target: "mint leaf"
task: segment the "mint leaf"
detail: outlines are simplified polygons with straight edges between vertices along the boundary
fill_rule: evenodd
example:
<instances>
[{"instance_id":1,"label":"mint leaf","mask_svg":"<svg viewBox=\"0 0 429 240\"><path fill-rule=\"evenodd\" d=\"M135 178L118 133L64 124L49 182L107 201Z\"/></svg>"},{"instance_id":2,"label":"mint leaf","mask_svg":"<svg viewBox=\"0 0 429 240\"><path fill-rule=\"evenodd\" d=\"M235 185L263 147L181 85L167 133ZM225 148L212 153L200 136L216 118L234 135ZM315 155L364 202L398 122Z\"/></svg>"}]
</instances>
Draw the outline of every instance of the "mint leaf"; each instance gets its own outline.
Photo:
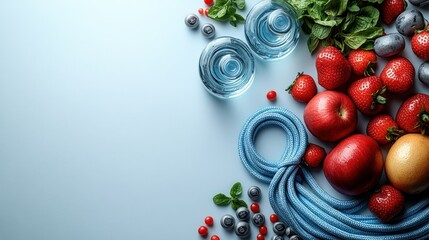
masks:
<instances>
[{"instance_id":1,"label":"mint leaf","mask_svg":"<svg viewBox=\"0 0 429 240\"><path fill-rule=\"evenodd\" d=\"M220 193L216 195L213 198L214 205L215 204L219 206L226 206L230 204L232 199L232 198L225 195L225 194Z\"/></svg>"},{"instance_id":2,"label":"mint leaf","mask_svg":"<svg viewBox=\"0 0 429 240\"><path fill-rule=\"evenodd\" d=\"M233 198L231 204L231 206L233 210L237 210L240 207L247 207L246 201L245 203L243 200L237 198Z\"/></svg>"},{"instance_id":3,"label":"mint leaf","mask_svg":"<svg viewBox=\"0 0 429 240\"><path fill-rule=\"evenodd\" d=\"M228 10L229 9L225 6L224 6L220 8L216 15L216 17L220 19L221 18L222 18L227 14Z\"/></svg>"},{"instance_id":4,"label":"mint leaf","mask_svg":"<svg viewBox=\"0 0 429 240\"><path fill-rule=\"evenodd\" d=\"M316 22L319 26L320 25L331 27L338 25L337 21L335 20L315 20L315 24Z\"/></svg>"},{"instance_id":5,"label":"mint leaf","mask_svg":"<svg viewBox=\"0 0 429 240\"><path fill-rule=\"evenodd\" d=\"M302 20L303 24L302 22L301 29L302 29L304 33L309 34L310 34L312 30L311 30L314 24L314 22L308 17L303 17Z\"/></svg>"},{"instance_id":6,"label":"mint leaf","mask_svg":"<svg viewBox=\"0 0 429 240\"><path fill-rule=\"evenodd\" d=\"M320 40L316 37L312 35L311 34L307 41L307 45L310 52L311 53L313 53L316 48L318 47L319 43Z\"/></svg>"},{"instance_id":7,"label":"mint leaf","mask_svg":"<svg viewBox=\"0 0 429 240\"><path fill-rule=\"evenodd\" d=\"M216 0L215 3L215 5L225 5L231 0Z\"/></svg>"},{"instance_id":8,"label":"mint leaf","mask_svg":"<svg viewBox=\"0 0 429 240\"><path fill-rule=\"evenodd\" d=\"M338 10L337 15L342 15L347 9L349 1L347 0L340 0L340 5Z\"/></svg>"},{"instance_id":9,"label":"mint leaf","mask_svg":"<svg viewBox=\"0 0 429 240\"><path fill-rule=\"evenodd\" d=\"M313 4L314 1L312 0L288 0L287 2L293 6L296 10L297 12L302 11L308 8L309 8L310 5Z\"/></svg>"},{"instance_id":10,"label":"mint leaf","mask_svg":"<svg viewBox=\"0 0 429 240\"><path fill-rule=\"evenodd\" d=\"M236 8L230 6L229 8L228 6L228 14L232 16L236 13Z\"/></svg>"},{"instance_id":11,"label":"mint leaf","mask_svg":"<svg viewBox=\"0 0 429 240\"><path fill-rule=\"evenodd\" d=\"M314 20L320 20L324 19L326 15L323 12L322 6L316 5L309 9L308 10L308 15Z\"/></svg>"},{"instance_id":12,"label":"mint leaf","mask_svg":"<svg viewBox=\"0 0 429 240\"><path fill-rule=\"evenodd\" d=\"M335 16L339 15L340 0L328 0L324 5L324 11L327 15L331 16Z\"/></svg>"},{"instance_id":13,"label":"mint leaf","mask_svg":"<svg viewBox=\"0 0 429 240\"><path fill-rule=\"evenodd\" d=\"M237 18L236 20L235 16L231 15L233 16L230 16L230 24L235 27L237 26Z\"/></svg>"},{"instance_id":14,"label":"mint leaf","mask_svg":"<svg viewBox=\"0 0 429 240\"><path fill-rule=\"evenodd\" d=\"M352 35L345 37L344 42L344 43L352 49L357 49L367 41L366 37L361 36L357 36Z\"/></svg>"},{"instance_id":15,"label":"mint leaf","mask_svg":"<svg viewBox=\"0 0 429 240\"><path fill-rule=\"evenodd\" d=\"M234 14L234 16L237 20L239 22L245 22L245 18L239 14L235 13L237 14Z\"/></svg>"},{"instance_id":16,"label":"mint leaf","mask_svg":"<svg viewBox=\"0 0 429 240\"><path fill-rule=\"evenodd\" d=\"M360 15L365 16L371 19L372 23L372 26L375 26L377 24L380 14L379 10L375 7L371 6L364 6L366 7L362 7L360 11Z\"/></svg>"},{"instance_id":17,"label":"mint leaf","mask_svg":"<svg viewBox=\"0 0 429 240\"><path fill-rule=\"evenodd\" d=\"M372 27L363 31L355 33L354 35L363 36L367 38L368 39L374 39L382 35L383 33L383 28L379 27Z\"/></svg>"},{"instance_id":18,"label":"mint leaf","mask_svg":"<svg viewBox=\"0 0 429 240\"><path fill-rule=\"evenodd\" d=\"M360 7L355 3L356 4L353 4L346 9L350 12L358 12L360 11Z\"/></svg>"},{"instance_id":19,"label":"mint leaf","mask_svg":"<svg viewBox=\"0 0 429 240\"><path fill-rule=\"evenodd\" d=\"M319 24L314 24L312 30L311 35L312 35L317 38L321 40L326 39L330 34L332 29L331 27L323 26Z\"/></svg>"},{"instance_id":20,"label":"mint leaf","mask_svg":"<svg viewBox=\"0 0 429 240\"><path fill-rule=\"evenodd\" d=\"M368 40L363 44L359 47L362 49L367 50L373 50L374 48L374 44L375 40L369 39L371 40Z\"/></svg>"},{"instance_id":21,"label":"mint leaf","mask_svg":"<svg viewBox=\"0 0 429 240\"><path fill-rule=\"evenodd\" d=\"M362 0L367 2L381 4L384 0Z\"/></svg>"},{"instance_id":22,"label":"mint leaf","mask_svg":"<svg viewBox=\"0 0 429 240\"><path fill-rule=\"evenodd\" d=\"M244 9L245 5L245 0L216 0L214 6L210 7L208 17L209 17L215 20L224 22L229 20L230 24L234 26L234 27L237 26L238 21L239 22L244 22L244 18L240 15L236 14L237 8L240 9Z\"/></svg>"},{"instance_id":23,"label":"mint leaf","mask_svg":"<svg viewBox=\"0 0 429 240\"><path fill-rule=\"evenodd\" d=\"M223 6L214 5L209 9L209 12L208 16L213 19L218 19L223 18L226 14L226 10L228 9Z\"/></svg>"},{"instance_id":24,"label":"mint leaf","mask_svg":"<svg viewBox=\"0 0 429 240\"><path fill-rule=\"evenodd\" d=\"M334 39L334 43L337 48L342 52L346 51L345 50L345 45L343 41L340 41L336 39Z\"/></svg>"},{"instance_id":25,"label":"mint leaf","mask_svg":"<svg viewBox=\"0 0 429 240\"><path fill-rule=\"evenodd\" d=\"M234 184L231 189L230 192L231 197L235 198L241 195L242 193L242 187L240 182L238 182Z\"/></svg>"},{"instance_id":26,"label":"mint leaf","mask_svg":"<svg viewBox=\"0 0 429 240\"><path fill-rule=\"evenodd\" d=\"M351 12L349 12L346 16L346 17L343 24L342 25L341 29L344 33L345 32L349 29L349 26L351 26L355 20L357 15L357 13Z\"/></svg>"},{"instance_id":27,"label":"mint leaf","mask_svg":"<svg viewBox=\"0 0 429 240\"><path fill-rule=\"evenodd\" d=\"M245 0L233 0L233 1L235 5L239 10L243 10L245 7Z\"/></svg>"}]
</instances>

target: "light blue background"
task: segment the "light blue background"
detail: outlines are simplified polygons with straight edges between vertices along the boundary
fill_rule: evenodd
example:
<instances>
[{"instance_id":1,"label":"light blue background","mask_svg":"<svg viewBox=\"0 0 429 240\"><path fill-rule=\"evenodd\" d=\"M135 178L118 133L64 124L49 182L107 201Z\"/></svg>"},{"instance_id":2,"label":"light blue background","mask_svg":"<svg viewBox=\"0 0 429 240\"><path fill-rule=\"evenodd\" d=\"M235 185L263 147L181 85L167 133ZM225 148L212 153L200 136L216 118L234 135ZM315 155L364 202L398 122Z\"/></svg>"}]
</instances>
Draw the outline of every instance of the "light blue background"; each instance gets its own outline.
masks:
<instances>
[{"instance_id":1,"label":"light blue background","mask_svg":"<svg viewBox=\"0 0 429 240\"><path fill-rule=\"evenodd\" d=\"M302 71L315 76L314 57L309 54L306 47L306 35L301 39L296 50L284 60L267 63L257 60L254 84L243 96L226 101L218 100L208 94L201 84L197 66L200 53L208 42L199 32L186 28L183 19L189 13L196 13L198 8L204 7L203 1L71 0L23 0L0 1L0 240L39 240L200 239L196 230L203 223L205 216L212 215L215 219L215 226L210 229L210 234L217 234L223 239L236 239L219 226L219 217L233 210L215 206L210 198L218 192L228 193L233 182L241 181L245 191L252 185L259 185L264 193L260 210L268 217L272 212L267 199L267 186L254 180L241 165L237 152L237 138L244 121L257 110L268 105L282 106L294 111L301 119L304 105L294 101L284 90L293 80L297 72ZM257 140L257 147L264 156L274 160L279 157L284 146L284 133L277 128L264 130ZM244 39L243 24L236 28L212 21L202 16L201 23L211 22L215 24L218 36L228 35ZM278 91L278 100L274 104L266 100L265 95L271 89ZM319 169L314 172L322 186L333 193ZM248 0L245 14L258 1ZM367 119L361 117L359 130L364 130ZM406 53L418 67L420 61L411 54ZM416 81L416 88L429 91ZM252 240L257 234L254 227ZM310 134L310 141L317 142ZM250 203L248 196L242 198Z\"/></svg>"}]
</instances>

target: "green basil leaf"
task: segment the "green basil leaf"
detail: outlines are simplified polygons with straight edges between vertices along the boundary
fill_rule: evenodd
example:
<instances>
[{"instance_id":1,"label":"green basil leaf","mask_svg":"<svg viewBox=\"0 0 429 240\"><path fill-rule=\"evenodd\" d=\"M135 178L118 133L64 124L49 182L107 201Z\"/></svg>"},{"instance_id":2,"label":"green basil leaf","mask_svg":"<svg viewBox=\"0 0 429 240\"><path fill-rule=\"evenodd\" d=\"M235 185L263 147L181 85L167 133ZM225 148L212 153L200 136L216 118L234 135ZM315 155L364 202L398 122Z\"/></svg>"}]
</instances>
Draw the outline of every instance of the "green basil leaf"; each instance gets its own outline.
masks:
<instances>
[{"instance_id":1,"label":"green basil leaf","mask_svg":"<svg viewBox=\"0 0 429 240\"><path fill-rule=\"evenodd\" d=\"M246 207L247 209L247 205L246 202L242 200L237 198L233 198L231 204L231 206L233 210L237 210L240 207Z\"/></svg>"},{"instance_id":2,"label":"green basil leaf","mask_svg":"<svg viewBox=\"0 0 429 240\"><path fill-rule=\"evenodd\" d=\"M323 26L319 24L314 24L312 30L311 35L312 35L317 38L321 40L326 39L330 34L332 29L331 27Z\"/></svg>"},{"instance_id":3,"label":"green basil leaf","mask_svg":"<svg viewBox=\"0 0 429 240\"><path fill-rule=\"evenodd\" d=\"M213 198L214 205L215 204L219 206L226 206L230 204L231 202L231 198L225 195L225 194L220 193L216 195Z\"/></svg>"},{"instance_id":4,"label":"green basil leaf","mask_svg":"<svg viewBox=\"0 0 429 240\"><path fill-rule=\"evenodd\" d=\"M243 10L245 7L245 0L233 0L233 2L235 5L239 10Z\"/></svg>"},{"instance_id":5,"label":"green basil leaf","mask_svg":"<svg viewBox=\"0 0 429 240\"><path fill-rule=\"evenodd\" d=\"M231 188L230 193L230 195L234 198L240 196L242 193L242 187L240 182L235 183Z\"/></svg>"},{"instance_id":6,"label":"green basil leaf","mask_svg":"<svg viewBox=\"0 0 429 240\"><path fill-rule=\"evenodd\" d=\"M319 44L320 40L316 37L312 35L311 34L307 41L307 46L311 54L312 53L317 49L317 48Z\"/></svg>"}]
</instances>

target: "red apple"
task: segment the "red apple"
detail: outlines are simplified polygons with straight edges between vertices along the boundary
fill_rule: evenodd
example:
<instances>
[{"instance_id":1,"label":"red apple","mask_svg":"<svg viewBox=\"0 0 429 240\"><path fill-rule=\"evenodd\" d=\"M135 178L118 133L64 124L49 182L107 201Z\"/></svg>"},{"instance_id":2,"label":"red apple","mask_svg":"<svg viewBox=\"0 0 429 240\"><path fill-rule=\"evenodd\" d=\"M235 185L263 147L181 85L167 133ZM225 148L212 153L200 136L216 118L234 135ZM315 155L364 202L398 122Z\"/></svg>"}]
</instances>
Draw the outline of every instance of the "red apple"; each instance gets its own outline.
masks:
<instances>
[{"instance_id":1,"label":"red apple","mask_svg":"<svg viewBox=\"0 0 429 240\"><path fill-rule=\"evenodd\" d=\"M355 106L351 99L346 95L340 92L328 90L319 93L310 100L304 110L304 121L309 131L320 140L325 141L337 141L351 134L357 128L357 111Z\"/></svg>"},{"instance_id":2,"label":"red apple","mask_svg":"<svg viewBox=\"0 0 429 240\"><path fill-rule=\"evenodd\" d=\"M370 190L376 186L382 174L384 163L382 152L376 141L370 137L362 134L355 134L344 139L333 148L326 157L323 166L324 173L326 178L333 188L344 194L353 196L361 194Z\"/></svg>"}]
</instances>

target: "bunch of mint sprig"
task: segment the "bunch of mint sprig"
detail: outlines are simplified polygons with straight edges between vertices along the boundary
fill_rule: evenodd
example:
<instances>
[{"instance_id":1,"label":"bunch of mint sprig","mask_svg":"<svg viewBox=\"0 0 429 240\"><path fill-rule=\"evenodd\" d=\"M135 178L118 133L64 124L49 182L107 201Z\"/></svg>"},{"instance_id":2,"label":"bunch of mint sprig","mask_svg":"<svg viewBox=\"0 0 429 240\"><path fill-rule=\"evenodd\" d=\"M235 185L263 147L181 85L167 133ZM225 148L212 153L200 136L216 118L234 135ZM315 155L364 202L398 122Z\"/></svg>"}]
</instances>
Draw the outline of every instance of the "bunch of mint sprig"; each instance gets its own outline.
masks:
<instances>
[{"instance_id":1,"label":"bunch of mint sprig","mask_svg":"<svg viewBox=\"0 0 429 240\"><path fill-rule=\"evenodd\" d=\"M213 6L211 6L209 10L208 17L209 17L215 20L223 22L228 21L232 26L236 27L238 22L239 23L243 23L246 19L244 17L237 13L237 8L238 10L242 10L245 8L246 4L245 5L245 0L216 0Z\"/></svg>"},{"instance_id":2,"label":"bunch of mint sprig","mask_svg":"<svg viewBox=\"0 0 429 240\"><path fill-rule=\"evenodd\" d=\"M353 49L359 49L373 50L375 39L383 34L383 29L380 25L379 20L380 15L378 7L384 0L285 0L293 6L296 10L301 23L301 27L304 32L310 35L307 42L308 50L312 53L320 46L334 46L341 50L345 55Z\"/></svg>"}]
</instances>

